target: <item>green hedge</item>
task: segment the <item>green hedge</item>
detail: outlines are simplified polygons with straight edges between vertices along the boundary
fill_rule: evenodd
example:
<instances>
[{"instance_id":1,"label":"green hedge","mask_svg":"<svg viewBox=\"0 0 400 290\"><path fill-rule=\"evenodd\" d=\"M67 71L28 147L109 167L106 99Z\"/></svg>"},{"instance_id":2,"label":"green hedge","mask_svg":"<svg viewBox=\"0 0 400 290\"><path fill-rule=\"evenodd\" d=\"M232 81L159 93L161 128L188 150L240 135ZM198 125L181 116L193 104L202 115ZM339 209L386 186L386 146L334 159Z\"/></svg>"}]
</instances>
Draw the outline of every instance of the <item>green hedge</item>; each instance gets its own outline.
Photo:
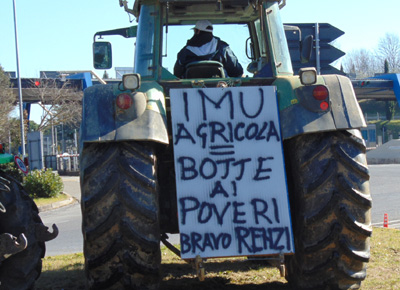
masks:
<instances>
[{"instance_id":1,"label":"green hedge","mask_svg":"<svg viewBox=\"0 0 400 290\"><path fill-rule=\"evenodd\" d=\"M63 191L64 187L62 179L59 175L54 173L50 168L46 170L34 170L29 173L24 179L23 185L25 189L31 197L36 198L40 197L45 198L55 197L59 195Z\"/></svg>"},{"instance_id":2,"label":"green hedge","mask_svg":"<svg viewBox=\"0 0 400 290\"><path fill-rule=\"evenodd\" d=\"M11 163L4 164L0 164L0 170L4 172L15 179L21 183L23 182L24 174L17 166L14 162L9 162Z\"/></svg>"},{"instance_id":3,"label":"green hedge","mask_svg":"<svg viewBox=\"0 0 400 290\"><path fill-rule=\"evenodd\" d=\"M400 130L400 120L393 120L389 121L383 120L379 120L381 121L371 121L367 123L371 124L375 124L376 126L376 130L377 136L382 136L382 127L385 127L385 140L383 140L384 143L388 141L389 135L392 135L394 139L398 139L399 138Z\"/></svg>"}]
</instances>

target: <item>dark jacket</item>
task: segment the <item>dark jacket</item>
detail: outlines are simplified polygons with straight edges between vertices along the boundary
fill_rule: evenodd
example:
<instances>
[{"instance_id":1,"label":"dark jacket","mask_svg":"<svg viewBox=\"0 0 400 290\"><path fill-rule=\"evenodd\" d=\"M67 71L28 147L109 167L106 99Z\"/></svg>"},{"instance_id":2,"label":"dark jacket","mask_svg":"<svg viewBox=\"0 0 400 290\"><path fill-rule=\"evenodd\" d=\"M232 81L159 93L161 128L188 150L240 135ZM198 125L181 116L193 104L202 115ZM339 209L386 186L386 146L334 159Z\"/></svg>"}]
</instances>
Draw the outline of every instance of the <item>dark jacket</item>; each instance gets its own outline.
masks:
<instances>
[{"instance_id":1,"label":"dark jacket","mask_svg":"<svg viewBox=\"0 0 400 290\"><path fill-rule=\"evenodd\" d=\"M174 75L180 78L183 78L185 73L185 68L187 64L195 61L208 60L214 60L222 63L228 76L233 77L240 77L243 73L243 69L233 52L227 43L212 35L211 33L202 32L198 35L195 35L188 41L186 46L178 53L177 61L174 67Z\"/></svg>"}]
</instances>

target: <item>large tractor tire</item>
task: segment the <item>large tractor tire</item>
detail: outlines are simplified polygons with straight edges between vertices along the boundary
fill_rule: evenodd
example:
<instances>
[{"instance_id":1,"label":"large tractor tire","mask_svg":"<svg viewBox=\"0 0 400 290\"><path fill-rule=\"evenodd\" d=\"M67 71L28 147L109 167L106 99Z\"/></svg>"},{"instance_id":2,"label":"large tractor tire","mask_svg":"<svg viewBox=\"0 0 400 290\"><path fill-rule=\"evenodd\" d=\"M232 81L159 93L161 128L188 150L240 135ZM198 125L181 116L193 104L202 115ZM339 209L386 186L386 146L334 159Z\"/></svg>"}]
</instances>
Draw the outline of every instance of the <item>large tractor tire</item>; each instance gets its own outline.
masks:
<instances>
[{"instance_id":1,"label":"large tractor tire","mask_svg":"<svg viewBox=\"0 0 400 290\"><path fill-rule=\"evenodd\" d=\"M22 241L21 237L24 236L27 243L26 248L12 255L2 253L0 265L0 289L20 290L33 289L35 281L41 273L42 265L42 259L45 254L45 244L38 233L45 228L38 214L38 209L33 201L18 182L0 171L0 200L1 204L0 221L0 233L2 236L10 234L9 237L18 237L13 243L8 245L8 250L12 250L12 247L21 243ZM4 245L0 248L4 251Z\"/></svg>"},{"instance_id":2,"label":"large tractor tire","mask_svg":"<svg viewBox=\"0 0 400 290\"><path fill-rule=\"evenodd\" d=\"M369 190L369 171L366 163L365 144L358 130L303 135L285 143L291 207L295 245L295 255L286 259L287 279L294 289L359 289L361 282L366 276L366 266L370 256L370 247L369 243L372 232L371 221L371 207L372 203Z\"/></svg>"},{"instance_id":3,"label":"large tractor tire","mask_svg":"<svg viewBox=\"0 0 400 290\"><path fill-rule=\"evenodd\" d=\"M82 200L81 205L83 218L82 227L84 243L85 268L87 279L88 288L93 289L157 289L160 278L159 268L161 263L160 242L158 193L155 165L155 155L150 146L143 143L129 142L112 142L108 143L85 143L81 157L81 180Z\"/></svg>"}]
</instances>

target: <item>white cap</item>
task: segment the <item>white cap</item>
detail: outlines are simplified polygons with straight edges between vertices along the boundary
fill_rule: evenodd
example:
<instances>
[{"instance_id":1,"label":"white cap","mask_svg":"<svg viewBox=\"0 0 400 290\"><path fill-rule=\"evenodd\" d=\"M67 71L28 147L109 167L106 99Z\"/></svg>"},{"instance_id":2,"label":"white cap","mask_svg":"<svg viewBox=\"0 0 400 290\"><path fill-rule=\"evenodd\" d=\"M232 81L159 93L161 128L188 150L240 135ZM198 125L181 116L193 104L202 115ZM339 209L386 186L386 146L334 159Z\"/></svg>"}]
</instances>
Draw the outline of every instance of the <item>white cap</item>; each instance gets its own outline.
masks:
<instances>
[{"instance_id":1,"label":"white cap","mask_svg":"<svg viewBox=\"0 0 400 290\"><path fill-rule=\"evenodd\" d=\"M213 31L213 27L211 22L207 20L198 20L194 28L191 29L196 29L201 31L210 32L212 33Z\"/></svg>"}]
</instances>

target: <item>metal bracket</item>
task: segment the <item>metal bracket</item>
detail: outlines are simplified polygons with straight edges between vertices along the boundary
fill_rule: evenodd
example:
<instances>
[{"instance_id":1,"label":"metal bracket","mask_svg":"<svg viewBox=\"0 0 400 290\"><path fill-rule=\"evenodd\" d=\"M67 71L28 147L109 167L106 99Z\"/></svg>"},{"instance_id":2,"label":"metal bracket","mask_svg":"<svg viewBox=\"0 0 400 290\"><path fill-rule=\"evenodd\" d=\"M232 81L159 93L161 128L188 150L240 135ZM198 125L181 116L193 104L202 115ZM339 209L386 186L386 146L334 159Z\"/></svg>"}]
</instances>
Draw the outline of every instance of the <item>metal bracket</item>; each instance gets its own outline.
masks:
<instances>
[{"instance_id":1,"label":"metal bracket","mask_svg":"<svg viewBox=\"0 0 400 290\"><path fill-rule=\"evenodd\" d=\"M196 273L198 277L199 281L204 281L205 279L205 275L204 260L198 255L197 255L193 262L194 263L194 267L196 271Z\"/></svg>"},{"instance_id":2,"label":"metal bracket","mask_svg":"<svg viewBox=\"0 0 400 290\"><path fill-rule=\"evenodd\" d=\"M205 82L200 80L196 80L191 82L192 86L192 88L205 88Z\"/></svg>"},{"instance_id":3,"label":"metal bracket","mask_svg":"<svg viewBox=\"0 0 400 290\"><path fill-rule=\"evenodd\" d=\"M35 235L38 241L46 242L55 239L58 235L59 231L57 226L54 223L52 226L53 231L52 233L47 230L50 229L42 224L37 224L35 230Z\"/></svg>"},{"instance_id":4,"label":"metal bracket","mask_svg":"<svg viewBox=\"0 0 400 290\"><path fill-rule=\"evenodd\" d=\"M286 273L285 258L285 257L283 253L280 253L279 256L279 261L280 261L279 265L279 269L281 277L285 277Z\"/></svg>"},{"instance_id":5,"label":"metal bracket","mask_svg":"<svg viewBox=\"0 0 400 290\"><path fill-rule=\"evenodd\" d=\"M27 247L28 243L27 239L23 233L20 234L18 238L17 238L10 234L6 233L0 235L0 262L19 252L23 251Z\"/></svg>"},{"instance_id":6,"label":"metal bracket","mask_svg":"<svg viewBox=\"0 0 400 290\"><path fill-rule=\"evenodd\" d=\"M0 201L0 211L1 213L5 213L6 211L6 209L2 203Z\"/></svg>"},{"instance_id":7,"label":"metal bracket","mask_svg":"<svg viewBox=\"0 0 400 290\"><path fill-rule=\"evenodd\" d=\"M231 87L239 87L243 84L242 83L241 79L233 79L232 81L232 79L228 81L228 85Z\"/></svg>"},{"instance_id":8,"label":"metal bracket","mask_svg":"<svg viewBox=\"0 0 400 290\"><path fill-rule=\"evenodd\" d=\"M279 269L281 277L285 277L286 273L285 256L283 253L278 254L280 255L275 255L271 257L247 257L251 260L260 261L266 261L270 267L275 267Z\"/></svg>"},{"instance_id":9,"label":"metal bracket","mask_svg":"<svg viewBox=\"0 0 400 290\"><path fill-rule=\"evenodd\" d=\"M160 238L163 244L171 251L176 255L179 257L181 257L181 253L180 250L173 246L167 239L168 239L168 235L164 233L163 233Z\"/></svg>"},{"instance_id":10,"label":"metal bracket","mask_svg":"<svg viewBox=\"0 0 400 290\"><path fill-rule=\"evenodd\" d=\"M204 261L198 254L195 259L185 260L184 261L192 265L192 266L196 271L196 275L198 276L199 280L200 281L204 281L205 277L205 274ZM164 233L161 236L161 240L166 247L178 256L179 256L180 258L181 254L180 250L175 247L170 243L167 241L168 237L168 235Z\"/></svg>"}]
</instances>

